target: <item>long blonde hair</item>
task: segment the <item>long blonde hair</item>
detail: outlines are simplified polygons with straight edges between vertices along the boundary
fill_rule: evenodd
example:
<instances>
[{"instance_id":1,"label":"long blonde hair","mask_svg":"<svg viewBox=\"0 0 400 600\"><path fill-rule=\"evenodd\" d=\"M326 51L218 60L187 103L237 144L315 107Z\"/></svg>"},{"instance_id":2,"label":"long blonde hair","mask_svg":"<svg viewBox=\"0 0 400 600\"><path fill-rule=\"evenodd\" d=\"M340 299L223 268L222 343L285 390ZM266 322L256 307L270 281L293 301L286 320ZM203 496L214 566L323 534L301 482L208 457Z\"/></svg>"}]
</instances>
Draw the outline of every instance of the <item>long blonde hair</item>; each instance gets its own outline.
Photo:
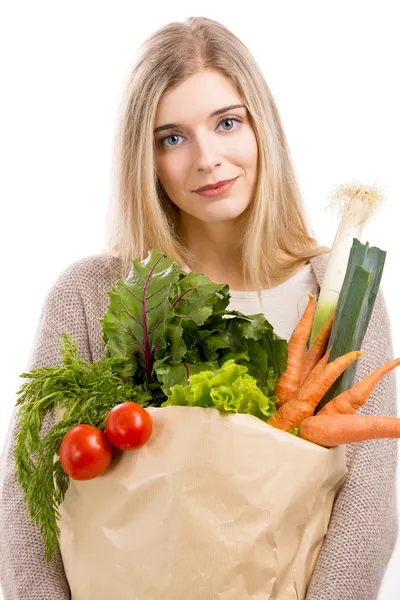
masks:
<instances>
[{"instance_id":1,"label":"long blonde hair","mask_svg":"<svg viewBox=\"0 0 400 600\"><path fill-rule=\"evenodd\" d=\"M171 22L153 33L143 44L126 86L121 103L121 114L115 141L114 172L113 190L107 217L108 228L105 252L122 260L122 272L128 275L133 257L143 260L151 249L157 248L176 260L181 267L187 262L188 250L184 247L178 228L177 209L164 190L157 176L153 131L158 103L164 93L198 72L207 69L218 70L232 81L249 113L258 143L258 177L254 198L248 208L242 239L240 245L244 280L259 292L265 285L274 286L287 279L313 256L327 252L330 248L318 245L306 217L281 121L275 102L258 65L246 46L222 24L206 17L190 17L184 22Z\"/></svg>"}]
</instances>

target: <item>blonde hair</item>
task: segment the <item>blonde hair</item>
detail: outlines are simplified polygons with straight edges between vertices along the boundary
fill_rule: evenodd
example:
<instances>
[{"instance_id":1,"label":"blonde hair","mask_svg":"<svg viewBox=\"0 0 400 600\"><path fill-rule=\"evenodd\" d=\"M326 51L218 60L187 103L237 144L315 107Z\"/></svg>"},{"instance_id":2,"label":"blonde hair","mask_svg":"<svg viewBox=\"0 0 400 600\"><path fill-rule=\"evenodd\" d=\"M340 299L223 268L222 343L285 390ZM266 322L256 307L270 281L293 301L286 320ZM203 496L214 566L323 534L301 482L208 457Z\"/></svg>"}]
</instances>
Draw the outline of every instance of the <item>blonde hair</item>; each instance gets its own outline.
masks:
<instances>
[{"instance_id":1,"label":"blonde hair","mask_svg":"<svg viewBox=\"0 0 400 600\"><path fill-rule=\"evenodd\" d=\"M206 17L190 17L184 22L172 22L159 29L146 40L128 80L121 105L122 112L115 141L114 190L108 211L106 253L121 259L123 272L128 275L133 257L143 260L151 249L156 248L175 259L181 268L189 258L178 229L177 209L164 190L157 176L153 130L158 103L164 93L200 71L207 69L218 70L232 81L249 113L258 143L258 175L255 195L247 210L243 234L240 244L244 280L259 292L266 284L270 287L286 280L313 256L328 252L330 248L318 245L307 222L280 117L274 100L257 63L247 48L236 36L220 23Z\"/></svg>"}]
</instances>

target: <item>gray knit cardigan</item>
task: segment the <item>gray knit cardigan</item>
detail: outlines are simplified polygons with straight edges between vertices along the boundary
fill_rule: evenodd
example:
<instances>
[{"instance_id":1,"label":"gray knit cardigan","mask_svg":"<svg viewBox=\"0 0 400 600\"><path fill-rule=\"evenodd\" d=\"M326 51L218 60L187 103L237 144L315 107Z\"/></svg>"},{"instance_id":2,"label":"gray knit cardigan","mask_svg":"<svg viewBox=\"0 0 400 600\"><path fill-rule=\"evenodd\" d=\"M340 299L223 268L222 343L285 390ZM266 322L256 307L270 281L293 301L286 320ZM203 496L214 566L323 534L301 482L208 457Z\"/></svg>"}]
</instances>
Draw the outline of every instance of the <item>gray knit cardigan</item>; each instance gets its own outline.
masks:
<instances>
[{"instance_id":1,"label":"gray knit cardigan","mask_svg":"<svg viewBox=\"0 0 400 600\"><path fill-rule=\"evenodd\" d=\"M397 439L381 439L347 445L346 451L349 474L334 504L328 531L318 558L305 600L376 600L385 570L394 548L398 531L396 501L396 487ZM124 277L119 259L100 254L78 260L63 271L46 296L27 368L30 370L45 365L61 364L60 341L62 332L66 331L79 341L78 352L86 361L99 361L105 357L105 348L100 321L96 319L103 316L109 301L107 293L118 280ZM2 476L0 492L0 577L5 600L70 600L70 592L59 550L50 566L45 560L43 542L38 528L33 525L28 526L29 516L15 476L13 459L15 416L15 408L3 453L4 472ZM363 354L357 362L356 381L360 380L380 365L392 359L393 353L389 318L384 297L380 288L362 347ZM358 414L397 416L395 374L393 370L382 379ZM311 258L311 266L320 291L328 254ZM41 432L45 434L54 422L54 415L47 415Z\"/></svg>"}]
</instances>

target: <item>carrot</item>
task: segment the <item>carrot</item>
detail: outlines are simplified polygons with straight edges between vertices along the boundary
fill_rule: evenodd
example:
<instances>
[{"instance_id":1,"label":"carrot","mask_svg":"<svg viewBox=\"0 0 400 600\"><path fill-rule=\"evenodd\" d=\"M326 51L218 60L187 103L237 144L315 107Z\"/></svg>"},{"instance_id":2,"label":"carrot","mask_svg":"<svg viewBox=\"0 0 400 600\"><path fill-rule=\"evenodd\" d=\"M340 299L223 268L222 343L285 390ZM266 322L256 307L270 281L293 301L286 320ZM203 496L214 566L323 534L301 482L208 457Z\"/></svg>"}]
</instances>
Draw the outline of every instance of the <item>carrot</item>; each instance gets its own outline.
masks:
<instances>
[{"instance_id":1,"label":"carrot","mask_svg":"<svg viewBox=\"0 0 400 600\"><path fill-rule=\"evenodd\" d=\"M322 374L323 375L326 364L327 365L329 357L332 347L330 347L325 353L323 357L318 360L317 364L313 368L297 392L293 395L291 399L295 397L299 393L301 388L306 384L308 387L311 382L316 382L321 379Z\"/></svg>"},{"instance_id":2,"label":"carrot","mask_svg":"<svg viewBox=\"0 0 400 600\"><path fill-rule=\"evenodd\" d=\"M363 353L359 351L351 351L327 364L327 360L331 349L330 347L322 359L318 363L295 395L287 402L280 407L268 420L268 424L285 431L290 431L301 424L304 419L313 415L316 407L321 399L332 384L342 373L347 367L360 357Z\"/></svg>"},{"instance_id":3,"label":"carrot","mask_svg":"<svg viewBox=\"0 0 400 600\"><path fill-rule=\"evenodd\" d=\"M284 373L277 379L274 394L280 399L276 406L280 406L287 402L299 388L302 371L304 356L306 347L312 328L315 305L315 296L308 292L309 302L293 332L288 343L288 352L287 367Z\"/></svg>"},{"instance_id":4,"label":"carrot","mask_svg":"<svg viewBox=\"0 0 400 600\"><path fill-rule=\"evenodd\" d=\"M345 415L320 415L319 412L316 416L312 416L304 420L300 426L300 437L319 445L327 447L373 439L386 438L400 438L400 419L395 417L387 416L369 416L353 415L349 414Z\"/></svg>"},{"instance_id":5,"label":"carrot","mask_svg":"<svg viewBox=\"0 0 400 600\"><path fill-rule=\"evenodd\" d=\"M303 365L303 370L300 382L300 385L302 385L314 367L325 353L331 331L335 313L333 313L321 329L313 344L310 347L304 358Z\"/></svg>"},{"instance_id":6,"label":"carrot","mask_svg":"<svg viewBox=\"0 0 400 600\"><path fill-rule=\"evenodd\" d=\"M337 396L328 403L318 412L316 416L324 415L347 414L354 414L367 400L381 378L396 367L400 365L400 357L382 365L356 384L347 390Z\"/></svg>"}]
</instances>

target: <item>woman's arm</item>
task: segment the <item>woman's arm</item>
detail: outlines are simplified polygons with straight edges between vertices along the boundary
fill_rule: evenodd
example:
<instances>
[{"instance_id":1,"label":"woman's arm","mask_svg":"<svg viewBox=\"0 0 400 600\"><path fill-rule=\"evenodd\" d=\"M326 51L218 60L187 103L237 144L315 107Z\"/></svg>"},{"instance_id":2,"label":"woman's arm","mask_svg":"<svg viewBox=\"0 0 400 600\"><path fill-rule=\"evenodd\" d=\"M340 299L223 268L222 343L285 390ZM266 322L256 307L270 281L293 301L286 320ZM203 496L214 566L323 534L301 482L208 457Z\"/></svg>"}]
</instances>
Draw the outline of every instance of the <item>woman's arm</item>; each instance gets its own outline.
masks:
<instances>
[{"instance_id":1,"label":"woman's arm","mask_svg":"<svg viewBox=\"0 0 400 600\"><path fill-rule=\"evenodd\" d=\"M396 470L398 451L398 439L380 439L347 445L348 476L334 504L328 531L316 564L306 596L306 600L376 600L386 568L395 546L398 532L398 521L396 503ZM380 288L362 346L364 354L359 360L355 382L360 380L380 365L393 359L392 341L389 318L383 294ZM364 406L356 414L397 416L396 374L393 370L380 381Z\"/></svg>"},{"instance_id":2,"label":"woman's arm","mask_svg":"<svg viewBox=\"0 0 400 600\"><path fill-rule=\"evenodd\" d=\"M5 600L70 600L70 592L59 549L54 556L52 564L47 563L44 557L44 544L39 528L35 525L29 525L29 514L18 483L15 477L14 460L16 407L13 415L3 453L3 474L0 487L0 579ZM69 274L67 278L64 272L49 292L44 304L26 372L45 365L61 364L61 335L64 330L79 340L78 352L87 362L91 360L84 310L79 290ZM41 436L45 435L54 423L54 413L49 413L44 420Z\"/></svg>"}]
</instances>

